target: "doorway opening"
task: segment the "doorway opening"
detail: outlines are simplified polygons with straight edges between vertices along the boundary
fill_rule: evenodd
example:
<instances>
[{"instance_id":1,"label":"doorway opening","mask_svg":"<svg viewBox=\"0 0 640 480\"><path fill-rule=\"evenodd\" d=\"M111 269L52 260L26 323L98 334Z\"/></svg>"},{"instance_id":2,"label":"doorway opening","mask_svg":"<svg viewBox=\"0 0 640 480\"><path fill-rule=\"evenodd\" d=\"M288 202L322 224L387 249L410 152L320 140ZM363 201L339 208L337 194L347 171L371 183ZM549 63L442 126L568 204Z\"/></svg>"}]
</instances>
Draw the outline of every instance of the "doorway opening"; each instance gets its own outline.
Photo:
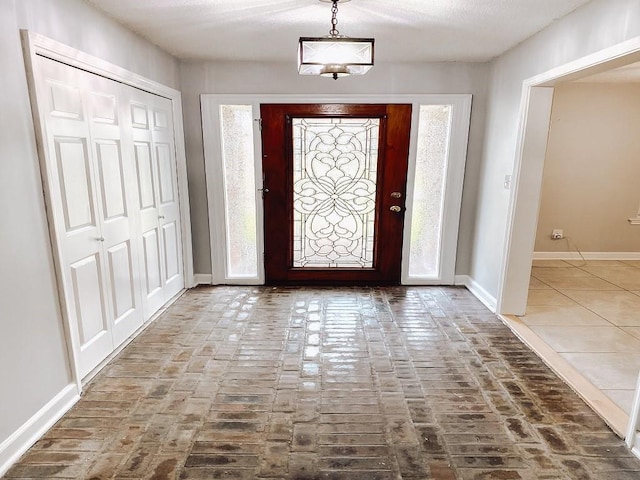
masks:
<instances>
[{"instance_id":1,"label":"doorway opening","mask_svg":"<svg viewBox=\"0 0 640 480\"><path fill-rule=\"evenodd\" d=\"M630 446L637 444L637 414L640 407L637 392L629 415L625 414L617 405L562 358L561 354L537 335L518 317L526 314L543 175L543 167L546 154L554 92L554 88L575 80L632 64L640 60L640 38L625 43L589 56L528 80L524 82L517 155L510 211L509 231L507 237L507 254L504 261L499 291L498 312L503 315L508 325L546 361L554 370L577 390L581 395L610 425L620 435L627 434L627 441ZM532 287L539 286L538 277L532 281Z\"/></svg>"}]
</instances>

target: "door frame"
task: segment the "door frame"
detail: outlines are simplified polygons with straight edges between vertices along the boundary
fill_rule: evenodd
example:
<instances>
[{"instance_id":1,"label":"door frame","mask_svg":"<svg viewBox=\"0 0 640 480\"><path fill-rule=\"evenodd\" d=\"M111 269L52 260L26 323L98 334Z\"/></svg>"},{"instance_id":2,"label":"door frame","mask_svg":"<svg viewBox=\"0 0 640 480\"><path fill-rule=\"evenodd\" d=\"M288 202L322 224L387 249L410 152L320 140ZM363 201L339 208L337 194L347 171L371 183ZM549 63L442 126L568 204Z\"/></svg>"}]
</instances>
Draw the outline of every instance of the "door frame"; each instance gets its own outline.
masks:
<instances>
[{"instance_id":1,"label":"door frame","mask_svg":"<svg viewBox=\"0 0 640 480\"><path fill-rule=\"evenodd\" d=\"M322 284L326 285L353 284L399 285L401 278L406 189L413 104L355 104L351 103L345 104L276 104L262 103L261 107L262 129L262 162L265 184L269 191L264 197L265 219L272 218L264 223L265 239L265 272L267 284ZM372 266L367 268L347 267L330 268L326 267L293 268L294 248L294 191L293 183L294 147L292 126L293 119L310 118L330 119L377 119L379 123L376 162L375 223L373 237ZM388 211L392 204L402 205L401 212L395 213ZM388 195L392 191L400 192L402 200L395 200ZM287 228L280 225L274 226L274 219L286 222Z\"/></svg>"},{"instance_id":2,"label":"door frame","mask_svg":"<svg viewBox=\"0 0 640 480\"><path fill-rule=\"evenodd\" d=\"M438 279L426 278L417 279L408 277L409 241L404 241L401 284L427 285L456 283L455 271L460 213L469 134L472 98L471 94L355 94L320 95L308 94L200 94L202 120L205 168L207 191L212 272L211 284L240 284L259 285L264 284L264 232L262 202L257 194L256 199L256 216L258 263L258 274L250 278L233 278L228 275L225 264L226 250L223 171L221 161L218 110L218 105L252 105L254 118L254 158L256 193L262 186L262 159L260 127L260 103L298 103L413 104L412 127L417 127L420 109L415 106L430 104L445 104L453 106L449 158L451 163L446 180L443 219L442 246L440 254L441 271ZM415 163L417 148L417 128L412 128L410 140L408 178L406 199L413 198ZM411 224L411 208L405 211L404 238L409 239Z\"/></svg>"},{"instance_id":3,"label":"door frame","mask_svg":"<svg viewBox=\"0 0 640 480\"><path fill-rule=\"evenodd\" d=\"M185 147L184 142L181 95L179 91L99 58L37 33L27 30L21 30L26 69L43 187L47 204L52 203L47 185L51 180L47 167L45 147L44 114L40 112L36 100L36 64L38 55L130 86L171 100L174 120L174 131L177 171L178 192L180 208L181 234L183 246L182 255L184 282L186 288L194 287L193 260ZM64 330L69 363L72 379L76 386L78 395L82 392L82 379L79 375L78 356L81 347L77 344L71 323L71 317L66 303L62 267L62 253L57 238L51 209L47 208L52 255L54 264L60 309ZM124 343L111 354L113 355L125 347ZM152 316L142 327L143 328L156 316Z\"/></svg>"}]
</instances>

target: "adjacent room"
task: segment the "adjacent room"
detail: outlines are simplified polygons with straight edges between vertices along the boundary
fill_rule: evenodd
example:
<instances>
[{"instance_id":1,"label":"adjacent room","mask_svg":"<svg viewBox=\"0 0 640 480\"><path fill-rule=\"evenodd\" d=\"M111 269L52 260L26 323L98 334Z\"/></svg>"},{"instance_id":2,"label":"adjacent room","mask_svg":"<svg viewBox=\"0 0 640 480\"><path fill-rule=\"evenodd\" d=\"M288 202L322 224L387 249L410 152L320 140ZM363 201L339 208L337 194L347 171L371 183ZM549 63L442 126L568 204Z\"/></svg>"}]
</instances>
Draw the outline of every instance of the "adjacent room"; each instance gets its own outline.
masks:
<instances>
[{"instance_id":1,"label":"adjacent room","mask_svg":"<svg viewBox=\"0 0 640 480\"><path fill-rule=\"evenodd\" d=\"M638 334L640 300L636 292L640 284L639 256L640 234L637 227L638 191L632 180L640 174L640 167L636 160L640 147L636 133L640 118L639 88L636 63L555 86L543 180L532 273L526 313L521 319L557 356L550 354L547 359L579 392L585 381L603 393L603 398L589 388L584 389L583 396L603 415L615 423L621 418L624 427L631 413L640 365Z\"/></svg>"}]
</instances>

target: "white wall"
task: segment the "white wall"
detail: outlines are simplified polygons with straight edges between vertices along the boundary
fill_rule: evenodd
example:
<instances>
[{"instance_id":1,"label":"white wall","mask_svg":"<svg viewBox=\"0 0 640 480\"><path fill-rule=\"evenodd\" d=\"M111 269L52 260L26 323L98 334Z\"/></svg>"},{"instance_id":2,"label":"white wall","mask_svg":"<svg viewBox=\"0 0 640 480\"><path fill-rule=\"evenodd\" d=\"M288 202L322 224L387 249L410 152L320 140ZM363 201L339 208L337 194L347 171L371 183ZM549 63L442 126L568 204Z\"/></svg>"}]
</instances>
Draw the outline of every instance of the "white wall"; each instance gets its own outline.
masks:
<instances>
[{"instance_id":1,"label":"white wall","mask_svg":"<svg viewBox=\"0 0 640 480\"><path fill-rule=\"evenodd\" d=\"M19 29L30 29L176 88L179 84L178 65L174 59L121 27L80 0L0 0L0 86L0 214L0 446L43 407L71 381L56 288L35 140L19 33ZM0 448L0 468L2 468L3 452Z\"/></svg>"},{"instance_id":2,"label":"white wall","mask_svg":"<svg viewBox=\"0 0 640 480\"><path fill-rule=\"evenodd\" d=\"M535 247L535 252L565 252L579 250L587 252L640 252L640 226L629 224L628 219L636 216L640 202L640 134L640 84L606 84L568 83L555 87L547 153L545 160L541 201ZM551 240L550 234L553 228L562 228L568 241Z\"/></svg>"},{"instance_id":3,"label":"white wall","mask_svg":"<svg viewBox=\"0 0 640 480\"><path fill-rule=\"evenodd\" d=\"M189 175L190 201L192 216L195 273L202 274L211 273L210 248L199 95L204 93L219 94L267 93L272 94L319 94L327 96L333 94L424 94L473 93L473 101L467 164L466 168L456 269L457 274L467 273L469 269L473 227L474 204L477 190L485 111L488 64L474 63L395 64L391 65L377 64L366 76L342 78L336 81L328 78L298 76L294 57L291 62L279 64L183 62L181 66L181 81L184 105L186 146Z\"/></svg>"},{"instance_id":4,"label":"white wall","mask_svg":"<svg viewBox=\"0 0 640 480\"><path fill-rule=\"evenodd\" d=\"M497 297L502 263L505 252L505 238L510 191L503 189L504 176L513 172L522 88L524 80L589 54L640 35L640 0L594 0L550 26L492 62L491 81L487 111L486 131L475 222L475 231L470 273L473 280L491 296Z\"/></svg>"}]
</instances>

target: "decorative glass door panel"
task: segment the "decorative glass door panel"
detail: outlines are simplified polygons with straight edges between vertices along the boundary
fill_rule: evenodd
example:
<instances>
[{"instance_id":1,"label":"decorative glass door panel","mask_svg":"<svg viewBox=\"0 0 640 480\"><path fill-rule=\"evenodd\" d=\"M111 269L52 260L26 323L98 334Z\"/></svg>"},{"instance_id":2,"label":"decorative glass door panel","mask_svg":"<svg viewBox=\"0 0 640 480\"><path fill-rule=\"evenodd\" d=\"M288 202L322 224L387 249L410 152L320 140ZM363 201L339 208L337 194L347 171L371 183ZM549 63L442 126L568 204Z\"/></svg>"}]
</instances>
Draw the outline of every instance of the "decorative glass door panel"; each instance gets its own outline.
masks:
<instances>
[{"instance_id":1,"label":"decorative glass door panel","mask_svg":"<svg viewBox=\"0 0 640 480\"><path fill-rule=\"evenodd\" d=\"M360 283L397 284L400 280L405 193L412 105L346 104L303 105L299 104L261 105L264 189L265 241L265 270L267 283Z\"/></svg>"},{"instance_id":2,"label":"decorative glass door panel","mask_svg":"<svg viewBox=\"0 0 640 480\"><path fill-rule=\"evenodd\" d=\"M374 250L375 217L379 130L380 120L376 118L296 118L292 120L293 142L293 268L374 268Z\"/></svg>"}]
</instances>

